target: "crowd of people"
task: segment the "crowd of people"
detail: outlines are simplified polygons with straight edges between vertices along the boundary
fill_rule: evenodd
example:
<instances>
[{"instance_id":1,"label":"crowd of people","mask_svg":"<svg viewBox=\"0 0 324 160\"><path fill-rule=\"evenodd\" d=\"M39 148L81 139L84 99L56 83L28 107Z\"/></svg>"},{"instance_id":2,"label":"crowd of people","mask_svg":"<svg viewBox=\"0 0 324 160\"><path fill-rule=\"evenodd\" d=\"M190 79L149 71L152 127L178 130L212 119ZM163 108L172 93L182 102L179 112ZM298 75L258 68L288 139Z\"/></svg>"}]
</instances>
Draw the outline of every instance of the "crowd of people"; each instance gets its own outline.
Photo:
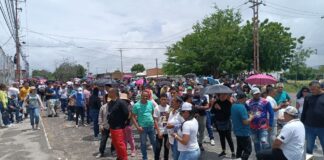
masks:
<instances>
[{"instance_id":1,"label":"crowd of people","mask_svg":"<svg viewBox=\"0 0 324 160\"><path fill-rule=\"evenodd\" d=\"M29 116L32 129L39 130L40 111L45 109L48 117L58 117L60 112L67 115L67 121L75 121L75 127L93 125L93 132L95 139L101 140L97 159L104 156L108 137L112 138L110 150L115 153L118 160L128 160L127 145L129 143L132 157L136 156L136 151L133 128L137 130L140 137L140 149L143 160L148 160L147 147L153 148L154 159L169 159L169 154L172 153L172 159L179 160L197 160L205 150L203 144L206 130L210 141L210 145L215 146L214 134L213 129L218 131L222 152L217 155L221 157L228 155L232 158L238 158L246 160L251 156L253 144L257 159L262 160L302 160L304 156L304 148L306 142L306 153L313 154L316 136L324 146L324 123L322 119L324 115L324 98L323 85L318 81L312 81L307 87L303 87L297 94L296 106L292 106L291 98L284 88L282 82L275 85L258 86L246 84L242 81L234 82L225 81L223 85L232 89L233 93L225 93L205 94L204 90L210 85L206 79L200 84L190 79L173 81L168 84L161 85L154 80L145 80L145 84L133 85L129 81L116 85L107 84L103 86L87 83L68 83L50 82L46 84L25 82L21 87L16 82L9 87L0 83L0 127L9 127L14 123L20 123ZM235 149L231 133L235 135L237 144ZM230 148L230 154L226 149L226 141ZM151 145L147 145L147 138Z\"/></svg>"}]
</instances>

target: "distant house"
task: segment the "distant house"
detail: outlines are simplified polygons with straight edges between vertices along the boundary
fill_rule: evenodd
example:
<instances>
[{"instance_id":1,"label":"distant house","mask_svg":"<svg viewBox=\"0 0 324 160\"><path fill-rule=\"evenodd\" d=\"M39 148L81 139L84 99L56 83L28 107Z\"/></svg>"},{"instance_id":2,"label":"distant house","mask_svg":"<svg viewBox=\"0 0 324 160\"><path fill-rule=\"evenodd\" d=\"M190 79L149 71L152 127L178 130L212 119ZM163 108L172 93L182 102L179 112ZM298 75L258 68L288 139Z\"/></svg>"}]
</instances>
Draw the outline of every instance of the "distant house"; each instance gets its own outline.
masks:
<instances>
[{"instance_id":1,"label":"distant house","mask_svg":"<svg viewBox=\"0 0 324 160\"><path fill-rule=\"evenodd\" d=\"M147 69L146 72L146 77L150 78L150 77L154 78L152 77L158 77L156 76L160 77L164 76L164 73L162 69L160 68L150 68L152 69Z\"/></svg>"}]
</instances>

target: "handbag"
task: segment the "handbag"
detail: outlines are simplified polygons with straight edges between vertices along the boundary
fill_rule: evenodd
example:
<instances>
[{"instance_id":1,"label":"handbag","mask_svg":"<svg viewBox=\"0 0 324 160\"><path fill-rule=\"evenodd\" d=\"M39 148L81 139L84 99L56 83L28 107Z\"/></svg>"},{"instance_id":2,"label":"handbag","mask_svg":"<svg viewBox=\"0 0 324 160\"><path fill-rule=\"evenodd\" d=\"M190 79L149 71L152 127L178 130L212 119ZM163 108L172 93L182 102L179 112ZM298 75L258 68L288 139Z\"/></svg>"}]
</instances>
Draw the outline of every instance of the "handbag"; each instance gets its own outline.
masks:
<instances>
[{"instance_id":1,"label":"handbag","mask_svg":"<svg viewBox=\"0 0 324 160\"><path fill-rule=\"evenodd\" d=\"M68 106L72 106L71 107L75 106L76 102L77 101L73 98L71 98L70 100L69 98Z\"/></svg>"}]
</instances>

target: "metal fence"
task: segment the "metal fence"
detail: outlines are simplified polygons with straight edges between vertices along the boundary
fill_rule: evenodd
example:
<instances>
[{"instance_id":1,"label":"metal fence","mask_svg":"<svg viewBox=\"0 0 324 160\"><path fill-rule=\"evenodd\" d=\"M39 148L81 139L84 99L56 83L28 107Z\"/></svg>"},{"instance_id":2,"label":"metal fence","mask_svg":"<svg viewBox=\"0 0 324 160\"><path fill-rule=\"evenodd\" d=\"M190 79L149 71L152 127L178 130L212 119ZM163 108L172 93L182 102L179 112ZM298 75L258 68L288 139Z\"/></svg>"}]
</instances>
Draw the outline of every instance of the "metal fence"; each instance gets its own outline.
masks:
<instances>
[{"instance_id":1,"label":"metal fence","mask_svg":"<svg viewBox=\"0 0 324 160\"><path fill-rule=\"evenodd\" d=\"M4 83L4 84L8 85L13 82L14 82L15 78L15 65L13 61L12 61L10 57L5 54L1 47L0 48L0 83Z\"/></svg>"}]
</instances>

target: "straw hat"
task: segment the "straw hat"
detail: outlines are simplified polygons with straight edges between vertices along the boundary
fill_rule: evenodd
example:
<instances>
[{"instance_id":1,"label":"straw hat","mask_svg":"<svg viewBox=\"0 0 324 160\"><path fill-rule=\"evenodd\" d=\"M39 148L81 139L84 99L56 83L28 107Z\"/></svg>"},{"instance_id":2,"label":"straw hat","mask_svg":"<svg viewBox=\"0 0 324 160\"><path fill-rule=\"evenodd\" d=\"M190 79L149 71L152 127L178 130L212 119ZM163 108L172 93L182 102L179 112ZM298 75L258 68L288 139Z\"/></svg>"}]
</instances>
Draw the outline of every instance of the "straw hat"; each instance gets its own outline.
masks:
<instances>
[{"instance_id":1,"label":"straw hat","mask_svg":"<svg viewBox=\"0 0 324 160\"><path fill-rule=\"evenodd\" d=\"M129 102L130 102L130 100L127 95L128 94L122 93L120 95L120 99L125 100Z\"/></svg>"}]
</instances>

